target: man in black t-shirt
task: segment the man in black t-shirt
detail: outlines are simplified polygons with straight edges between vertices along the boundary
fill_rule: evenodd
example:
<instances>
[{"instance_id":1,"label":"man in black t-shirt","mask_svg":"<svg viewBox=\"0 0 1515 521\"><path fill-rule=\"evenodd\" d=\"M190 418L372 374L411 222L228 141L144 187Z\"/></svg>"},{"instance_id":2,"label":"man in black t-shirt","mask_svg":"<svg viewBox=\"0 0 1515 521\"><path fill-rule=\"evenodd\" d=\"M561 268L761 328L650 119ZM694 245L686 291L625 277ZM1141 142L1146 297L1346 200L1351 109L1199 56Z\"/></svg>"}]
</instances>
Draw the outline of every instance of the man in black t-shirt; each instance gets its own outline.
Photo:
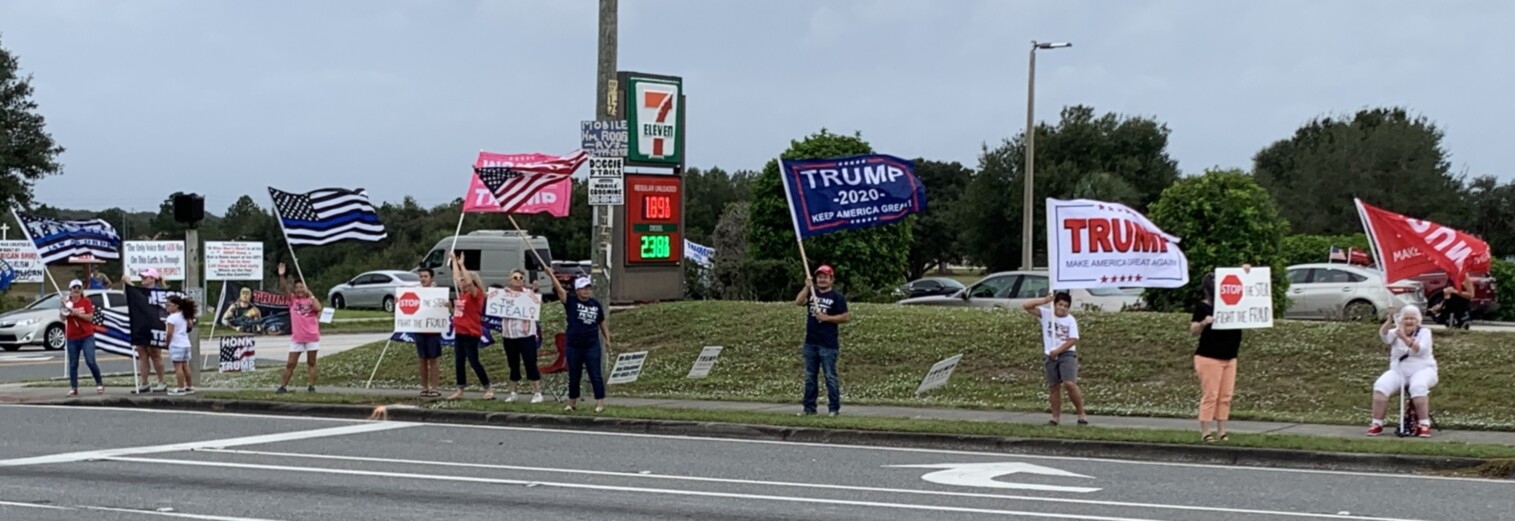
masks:
<instances>
[{"instance_id":1,"label":"man in black t-shirt","mask_svg":"<svg viewBox=\"0 0 1515 521\"><path fill-rule=\"evenodd\" d=\"M836 365L839 349L839 325L851 319L845 297L834 289L834 269L828 265L822 265L816 270L813 278L808 276L805 287L800 291L795 300L796 305L808 307L805 338L802 351L804 356L805 384L802 415L813 415L817 413L818 386L817 378L819 372L824 374L827 390L829 416L837 416L841 405L840 388Z\"/></svg>"}]
</instances>

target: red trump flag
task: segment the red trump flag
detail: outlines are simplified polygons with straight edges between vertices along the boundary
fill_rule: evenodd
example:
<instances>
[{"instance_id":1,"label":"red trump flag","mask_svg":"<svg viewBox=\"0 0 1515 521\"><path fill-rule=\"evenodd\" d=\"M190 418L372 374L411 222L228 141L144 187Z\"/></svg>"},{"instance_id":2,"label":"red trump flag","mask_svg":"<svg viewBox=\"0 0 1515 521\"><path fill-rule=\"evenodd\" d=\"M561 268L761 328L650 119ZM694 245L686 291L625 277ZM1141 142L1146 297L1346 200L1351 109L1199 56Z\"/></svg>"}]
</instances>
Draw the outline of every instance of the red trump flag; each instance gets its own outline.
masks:
<instances>
[{"instance_id":1,"label":"red trump flag","mask_svg":"<svg viewBox=\"0 0 1515 521\"><path fill-rule=\"evenodd\" d=\"M1463 232L1431 222L1412 218L1369 205L1359 200L1355 200L1360 216L1388 282L1394 282L1437 270L1445 271L1455 281L1461 281L1468 273L1487 273L1490 268L1491 256L1489 245L1484 241Z\"/></svg>"}]
</instances>

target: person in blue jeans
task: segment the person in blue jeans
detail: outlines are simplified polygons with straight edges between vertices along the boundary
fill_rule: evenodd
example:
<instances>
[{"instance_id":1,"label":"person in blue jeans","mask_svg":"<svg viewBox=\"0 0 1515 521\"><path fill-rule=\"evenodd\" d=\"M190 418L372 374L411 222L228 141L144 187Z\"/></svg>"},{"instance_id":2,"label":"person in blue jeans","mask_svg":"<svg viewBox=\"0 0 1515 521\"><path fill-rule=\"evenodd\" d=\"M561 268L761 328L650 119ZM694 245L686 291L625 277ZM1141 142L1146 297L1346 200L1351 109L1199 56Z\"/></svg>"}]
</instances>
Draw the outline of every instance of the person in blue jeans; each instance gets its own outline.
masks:
<instances>
[{"instance_id":1,"label":"person in blue jeans","mask_svg":"<svg viewBox=\"0 0 1515 521\"><path fill-rule=\"evenodd\" d=\"M836 365L839 352L839 324L850 321L850 315L845 297L834 288L835 275L832 266L823 265L816 269L813 277L807 276L806 285L795 298L795 305L808 307L805 338L803 348L805 375L805 385L802 415L813 415L817 413L818 386L817 377L819 371L824 373L826 383L829 415L838 416L841 404L840 387Z\"/></svg>"},{"instance_id":2,"label":"person in blue jeans","mask_svg":"<svg viewBox=\"0 0 1515 521\"><path fill-rule=\"evenodd\" d=\"M574 283L575 293L568 293L555 278L551 278L556 294L565 307L566 319L566 359L569 375L569 401L564 411L574 411L581 391L581 375L587 370L596 403L595 413L604 412L605 386L602 371L602 360L604 348L608 346L610 338L605 309L593 296L592 284L589 278L577 278Z\"/></svg>"},{"instance_id":3,"label":"person in blue jeans","mask_svg":"<svg viewBox=\"0 0 1515 521\"><path fill-rule=\"evenodd\" d=\"M65 327L68 368L67 373L70 383L70 389L68 396L78 396L78 365L81 353L96 384L96 394L105 392L99 368L96 362L94 336L94 315L96 311L92 303L84 294L84 283L79 280L72 280L69 285L69 295L60 313L65 319Z\"/></svg>"}]
</instances>

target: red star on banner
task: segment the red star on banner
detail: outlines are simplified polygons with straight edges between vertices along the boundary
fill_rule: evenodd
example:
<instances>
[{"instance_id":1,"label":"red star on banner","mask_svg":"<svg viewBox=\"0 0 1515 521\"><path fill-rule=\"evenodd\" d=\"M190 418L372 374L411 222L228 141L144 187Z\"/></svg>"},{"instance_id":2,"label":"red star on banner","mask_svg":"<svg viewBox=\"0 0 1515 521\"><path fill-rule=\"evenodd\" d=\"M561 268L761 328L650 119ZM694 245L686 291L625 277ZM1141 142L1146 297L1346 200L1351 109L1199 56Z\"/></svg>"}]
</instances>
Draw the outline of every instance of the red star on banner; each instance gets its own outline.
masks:
<instances>
[{"instance_id":1,"label":"red star on banner","mask_svg":"<svg viewBox=\"0 0 1515 521\"><path fill-rule=\"evenodd\" d=\"M1105 205L1104 205L1100 204L1102 205L1097 205L1099 210L1103 210L1102 211L1106 209Z\"/></svg>"},{"instance_id":2,"label":"red star on banner","mask_svg":"<svg viewBox=\"0 0 1515 521\"><path fill-rule=\"evenodd\" d=\"M1107 276L1101 276L1101 280L1100 278L1101 283L1108 283L1109 281L1109 277Z\"/></svg>"},{"instance_id":3,"label":"red star on banner","mask_svg":"<svg viewBox=\"0 0 1515 521\"><path fill-rule=\"evenodd\" d=\"M1139 282L1140 281L1142 280L1142 276L1138 274L1138 275L1135 276L1135 280Z\"/></svg>"}]
</instances>

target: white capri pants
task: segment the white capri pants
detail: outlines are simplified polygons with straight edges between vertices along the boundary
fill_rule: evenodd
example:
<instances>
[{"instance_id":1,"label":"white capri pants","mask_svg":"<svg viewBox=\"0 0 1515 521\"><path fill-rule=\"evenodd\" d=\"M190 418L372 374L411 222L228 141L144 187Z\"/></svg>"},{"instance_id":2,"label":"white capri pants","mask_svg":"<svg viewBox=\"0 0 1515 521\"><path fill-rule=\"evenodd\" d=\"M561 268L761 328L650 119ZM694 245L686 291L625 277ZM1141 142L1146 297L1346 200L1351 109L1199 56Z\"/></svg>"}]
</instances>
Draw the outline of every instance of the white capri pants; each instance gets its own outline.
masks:
<instances>
[{"instance_id":1,"label":"white capri pants","mask_svg":"<svg viewBox=\"0 0 1515 521\"><path fill-rule=\"evenodd\" d=\"M1419 398L1428 396L1429 390L1437 384L1439 380L1436 368L1423 368L1409 375L1408 381L1411 398ZM1392 396L1403 388L1406 382L1405 376L1398 369L1392 369L1382 374L1373 385L1374 391L1388 396Z\"/></svg>"}]
</instances>

